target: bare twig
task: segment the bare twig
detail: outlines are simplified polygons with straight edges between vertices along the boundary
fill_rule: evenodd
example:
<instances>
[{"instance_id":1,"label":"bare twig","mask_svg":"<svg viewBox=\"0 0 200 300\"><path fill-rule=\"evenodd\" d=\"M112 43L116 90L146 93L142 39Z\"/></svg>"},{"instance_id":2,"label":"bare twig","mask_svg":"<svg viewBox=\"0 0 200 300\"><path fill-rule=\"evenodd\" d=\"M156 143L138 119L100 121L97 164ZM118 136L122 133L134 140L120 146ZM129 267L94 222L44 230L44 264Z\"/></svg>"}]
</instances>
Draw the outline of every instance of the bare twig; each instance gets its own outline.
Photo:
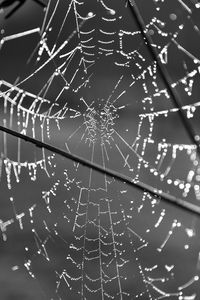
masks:
<instances>
[{"instance_id":1,"label":"bare twig","mask_svg":"<svg viewBox=\"0 0 200 300\"><path fill-rule=\"evenodd\" d=\"M57 154L63 157L81 164L86 167L91 168L96 171L118 180L131 186L143 191L143 192L147 192L158 199L162 200L170 204L172 204L189 212L191 212L199 216L200 216L200 207L191 203L184 201L184 200L171 195L149 185L142 182L140 182L113 170L105 168L100 165L91 162L83 158L73 154L65 152L64 150L58 148L51 145L22 134L2 126L0 126L0 131L4 132L22 140L26 141L33 144L38 147L48 150Z\"/></svg>"}]
</instances>

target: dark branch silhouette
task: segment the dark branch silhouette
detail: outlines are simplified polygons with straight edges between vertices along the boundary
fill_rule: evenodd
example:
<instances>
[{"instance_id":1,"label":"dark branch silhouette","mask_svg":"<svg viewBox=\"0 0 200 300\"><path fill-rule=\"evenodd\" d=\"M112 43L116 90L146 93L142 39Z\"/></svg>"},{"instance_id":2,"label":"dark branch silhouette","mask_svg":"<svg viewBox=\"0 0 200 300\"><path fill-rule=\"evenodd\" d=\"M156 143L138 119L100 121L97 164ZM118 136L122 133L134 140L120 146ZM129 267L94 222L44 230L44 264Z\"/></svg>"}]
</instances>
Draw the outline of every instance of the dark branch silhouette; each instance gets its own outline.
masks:
<instances>
[{"instance_id":1,"label":"dark branch silhouette","mask_svg":"<svg viewBox=\"0 0 200 300\"><path fill-rule=\"evenodd\" d=\"M27 0L5 0L0 3L0 9L6 8L13 5L15 2L19 2L18 3L5 17L6 19L12 16L26 1ZM39 0L32 0L37 3L44 8L45 7L47 6L41 1Z\"/></svg>"},{"instance_id":2,"label":"dark branch silhouette","mask_svg":"<svg viewBox=\"0 0 200 300\"><path fill-rule=\"evenodd\" d=\"M104 167L100 165L87 160L74 154L69 153L59 148L41 141L9 129L0 125L0 131L7 133L13 136L25 141L33 144L37 147L45 149L57 154L63 157L78 163L86 167L94 170L110 177L112 177L121 182L125 183L142 191L147 192L158 199L165 201L169 204L171 204L183 209L186 211L191 212L199 216L200 216L200 207L194 204L188 202L169 194L159 190L147 184L140 181L133 180L132 178L122 174L118 172Z\"/></svg>"}]
</instances>

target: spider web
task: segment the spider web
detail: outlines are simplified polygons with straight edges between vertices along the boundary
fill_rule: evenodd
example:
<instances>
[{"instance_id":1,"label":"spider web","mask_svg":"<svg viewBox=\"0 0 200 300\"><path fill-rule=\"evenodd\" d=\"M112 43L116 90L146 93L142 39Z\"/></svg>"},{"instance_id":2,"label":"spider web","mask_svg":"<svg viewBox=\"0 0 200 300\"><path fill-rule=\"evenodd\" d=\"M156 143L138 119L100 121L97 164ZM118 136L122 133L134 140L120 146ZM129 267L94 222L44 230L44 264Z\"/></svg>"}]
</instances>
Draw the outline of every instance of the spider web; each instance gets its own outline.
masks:
<instances>
[{"instance_id":1,"label":"spider web","mask_svg":"<svg viewBox=\"0 0 200 300\"><path fill-rule=\"evenodd\" d=\"M156 61L152 60L145 41L126 1L89 1L48 1L45 13L40 11L34 25L28 22L17 28L3 22L1 33L1 72L0 125L37 140L45 142L84 159L127 176L136 182L145 183L159 191L182 199L198 206L200 198L200 172L197 146L191 143L178 113L180 109L185 113L198 138L199 94L198 90L199 72L199 1L176 0L173 4L168 1L135 1L146 23L144 32L152 38L152 47L158 52L161 63L167 68L172 80L171 87L179 92L182 103L181 108L174 107L169 92L161 79ZM19 138L1 132L0 176L1 180L1 249L10 259L6 266L2 263L2 268L10 271L10 279L27 274L26 281L37 282L43 291L36 299L155 299L167 299L190 300L199 298L199 220L163 202L147 190L140 190L94 170L28 143ZM19 67L12 67L20 57Z\"/></svg>"}]
</instances>

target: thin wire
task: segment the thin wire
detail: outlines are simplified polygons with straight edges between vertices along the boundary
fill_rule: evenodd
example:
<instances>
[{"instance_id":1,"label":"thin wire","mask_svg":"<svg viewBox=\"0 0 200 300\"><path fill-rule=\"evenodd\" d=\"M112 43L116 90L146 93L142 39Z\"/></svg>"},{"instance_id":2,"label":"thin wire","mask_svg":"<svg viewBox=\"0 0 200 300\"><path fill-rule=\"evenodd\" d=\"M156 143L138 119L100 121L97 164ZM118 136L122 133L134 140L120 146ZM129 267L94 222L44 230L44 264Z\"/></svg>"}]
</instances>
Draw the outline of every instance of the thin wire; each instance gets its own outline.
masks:
<instances>
[{"instance_id":1,"label":"thin wire","mask_svg":"<svg viewBox=\"0 0 200 300\"><path fill-rule=\"evenodd\" d=\"M30 137L24 135L2 126L0 126L0 130L11 135L26 141L33 144L38 147L51 151L60 155L70 160L72 160L82 165L93 169L94 170L107 175L127 184L149 193L153 196L176 206L185 210L193 213L200 216L200 207L191 203L187 202L182 199L176 197L157 189L147 184L135 180L130 177L124 175L110 169L104 168L100 165L91 162L73 154L68 153L58 148L46 143L42 142ZM144 30L145 26L142 18L136 5L134 0L127 0L136 21L140 29L143 36L147 42L145 42L153 58L157 63L161 76L175 104L179 109L180 116L185 127L193 143L197 144L197 150L200 154L197 141L194 136L194 133L185 115L182 110L179 97L175 90L173 91L169 82L170 82L169 76L167 72L158 59L158 55L154 50L151 45L152 41L150 37L145 34Z\"/></svg>"},{"instance_id":2,"label":"thin wire","mask_svg":"<svg viewBox=\"0 0 200 300\"><path fill-rule=\"evenodd\" d=\"M182 105L180 97L175 88L173 90L170 83L171 81L170 77L166 69L158 58L159 56L156 50L152 47L153 41L151 37L145 31L145 23L136 4L135 0L128 0L128 4L139 29L140 29L142 35L145 40L145 43L153 60L156 61L158 70L165 85L170 95L175 107L179 109L178 113L187 133L192 143L196 145L197 147L197 151L200 158L200 150L198 140L199 142L199 136L197 136L189 121L188 120L186 115L182 107Z\"/></svg>"},{"instance_id":3,"label":"thin wire","mask_svg":"<svg viewBox=\"0 0 200 300\"><path fill-rule=\"evenodd\" d=\"M178 198L155 188L145 183L137 181L116 171L109 169L105 168L100 165L93 163L78 156L64 151L63 150L43 142L17 132L2 126L0 126L0 131L4 132L18 138L33 144L38 147L48 150L70 160L72 160L86 167L91 168L96 171L106 175L114 178L120 181L145 192L147 192L152 195L152 196L171 204L183 209L185 211L194 213L196 215L200 216L200 207L194 204L187 202L180 198Z\"/></svg>"}]
</instances>

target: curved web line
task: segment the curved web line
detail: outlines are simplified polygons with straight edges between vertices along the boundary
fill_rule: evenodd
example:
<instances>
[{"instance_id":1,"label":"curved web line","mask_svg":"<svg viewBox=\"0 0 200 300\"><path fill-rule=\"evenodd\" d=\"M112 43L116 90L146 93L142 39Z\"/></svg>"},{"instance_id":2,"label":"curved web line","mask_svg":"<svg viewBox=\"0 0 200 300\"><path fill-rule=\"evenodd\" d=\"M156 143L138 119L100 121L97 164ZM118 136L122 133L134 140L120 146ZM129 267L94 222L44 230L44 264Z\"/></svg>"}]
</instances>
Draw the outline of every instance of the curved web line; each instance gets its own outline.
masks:
<instances>
[{"instance_id":1,"label":"curved web line","mask_svg":"<svg viewBox=\"0 0 200 300\"><path fill-rule=\"evenodd\" d=\"M200 207L196 205L187 202L181 199L157 189L145 183L137 181L120 173L107 168L101 166L90 161L70 153L68 153L58 148L46 143L24 135L7 128L3 126L0 126L0 130L9 134L16 137L29 142L40 148L44 149L49 150L62 156L66 158L77 162L87 167L114 178L118 180L141 190L145 192L148 192L152 195L160 199L185 210L193 213L199 216L200 214ZM199 137L195 133L189 121L188 121L182 106L180 98L175 88L172 88L170 82L170 77L166 69L160 61L158 55L156 51L152 46L153 41L150 36L145 30L145 25L144 21L136 4L134 0L128 0L127 3L131 11L139 29L146 42L147 48L151 56L156 63L162 79L170 95L175 107L178 108L178 112L180 116L182 122L191 141L196 145L196 150L200 156L200 150L198 141ZM54 61L54 57L61 48L63 48L63 44L49 59L45 64L45 66L50 59ZM44 66L42 65L39 69L21 82L18 85L25 81L34 75L38 71ZM67 40L67 44L71 37L71 36ZM7 93L7 91L1 94Z\"/></svg>"},{"instance_id":2,"label":"curved web line","mask_svg":"<svg viewBox=\"0 0 200 300\"><path fill-rule=\"evenodd\" d=\"M80 157L71 153L66 152L58 148L51 145L35 139L24 135L2 126L0 126L0 131L7 133L20 139L31 143L40 148L45 149L60 155L70 160L72 160L82 165L109 176L114 178L133 187L137 188L145 192L149 192L153 196L157 197L162 200L179 207L185 210L193 213L200 216L200 207L191 203L189 203L181 199L169 194L155 188L145 183L136 181L131 178L113 170L107 169L109 168L104 168L100 165L87 160Z\"/></svg>"},{"instance_id":3,"label":"curved web line","mask_svg":"<svg viewBox=\"0 0 200 300\"><path fill-rule=\"evenodd\" d=\"M199 136L195 134L195 132L187 118L181 104L181 100L178 93L177 93L176 89L172 89L170 82L170 77L166 69L163 65L158 58L157 52L156 51L152 46L153 42L150 36L145 31L145 24L141 14L134 0L128 0L128 4L139 29L146 42L147 49L148 49L151 56L156 63L162 79L170 95L175 107L179 109L178 113L189 137L193 144L194 143L197 147L197 151L200 157L200 150L198 140L199 142Z\"/></svg>"},{"instance_id":4,"label":"curved web line","mask_svg":"<svg viewBox=\"0 0 200 300\"><path fill-rule=\"evenodd\" d=\"M199 280L199 276L195 276L189 281L183 285L179 286L177 292L172 293L166 292L156 282L164 279L147 276L145 272L153 270L153 267L144 269L145 261L138 262L142 259L137 257L136 253L142 249L143 252L148 245L147 251L151 250L149 243L140 231L136 229L136 222L137 217L143 208L144 201L146 201L148 213L155 212L148 209L151 204L153 209L156 200L164 200L170 203L200 216L200 208L194 205L156 189L149 185L109 169L105 167L103 147L98 150L102 150L102 165L94 164L94 148L100 146L88 138L93 146L92 152L90 157L90 161L71 153L66 142L67 152L44 142L43 129L42 130L42 141L35 139L35 134L32 138L26 135L26 129L21 131L18 126L18 132L6 128L6 120L0 129L6 136L6 133L18 138L18 143L23 140L33 144L37 147L41 148L44 156L44 150L48 150L78 163L75 167L77 173L79 163L88 168L89 177L85 176L88 181L85 188L81 186L85 183L75 182L69 178L66 169L64 172L66 182L63 186L72 186L79 189L79 194L77 199L73 198L67 198L64 202L69 210L64 217L70 224L74 238L70 244L68 238L63 238L63 234L58 232L56 228L57 223L54 223L54 229L48 229L48 224L43 221L48 234L47 239L40 238L41 231L37 230L35 219L30 222L35 222L34 231L33 230L35 242L38 249L38 254L41 254L48 261L52 259L48 254L48 249L46 247L48 240L54 237L54 233L65 243L69 246L67 258L71 262L67 266L67 271L62 267L62 271L56 267L55 274L59 278L57 282L56 293L59 293L59 289L62 281L64 280L67 288L76 290L82 299L86 299L88 293L93 293L93 298L95 293L101 293L101 299L116 299L117 296L122 300L124 295L125 298L131 296L126 291L124 278L123 275L125 270L128 277L128 266L131 265L131 281L135 270L135 263L132 261L138 261L137 264L140 278L146 289L135 297L143 297L144 294L148 293L148 299L157 299L167 298L175 296L184 299L196 299L196 294L189 296L182 296L182 289L186 288L194 282ZM94 188L91 183L93 170L112 177L135 188L140 189L143 193L142 199L138 199L140 202L140 207L135 210L136 216L132 213L126 212L126 205L128 201L121 201L130 199L119 196L117 190L117 201L114 193L111 200L107 189L102 194L103 188L99 193L95 193L102 188ZM128 141L125 136L118 134L118 130L113 130L114 134L119 136L125 142L127 147L137 155L141 164L141 160L145 161L144 149L146 151L146 145L149 141L144 136L141 155L137 147L130 146ZM169 230L164 239L157 249L158 252L162 252L172 235L181 224L175 219L174 219ZM42 191L42 198L45 200L49 213L51 213L51 206L49 197L51 193L56 197L56 190L60 183L58 179L49 191ZM156 210L156 222L153 229L145 222L146 233L155 228L159 227L165 215L165 208L160 213ZM51 116L52 105L45 113L42 118L44 125L44 120L52 117L59 121L60 115L58 112ZM128 163L128 155L123 154L123 147L121 151L117 139L115 146L122 157L124 164ZM43 99L45 98L55 72L45 83ZM93 275L89 268L93 262L97 261L97 268L98 274ZM109 294L109 283L115 283L115 296ZM138 138L138 147L141 141L139 135L143 133L140 126L138 127L137 137L134 143L136 144ZM191 237L196 234L194 230L183 226L182 230L188 230L188 236ZM30 260L25 265L30 275L34 277L30 268L32 261ZM13 206L14 214L18 217L13 198L9 198ZM129 251L123 242L127 237L130 244L130 249ZM162 161L157 157L155 164L159 163L156 170L159 171ZM161 152L164 158L165 152L162 152L162 145L157 148L159 156ZM2 159L6 158L6 143L4 143L4 155L2 152ZM76 268L75 272L70 271L70 264L74 264ZM31 219L33 215L32 212L36 206L34 205L29 209ZM45 154L46 157L43 157L45 171L47 172L46 167L46 161L47 154ZM35 115L36 112L32 108L33 103L28 110ZM151 290L157 292L159 296L151 296ZM153 120L149 119L150 129L153 129ZM169 272L172 266L164 265L165 269ZM53 56L52 62L55 68L58 68ZM114 91L107 100L106 104L111 105L110 98ZM131 200L129 204L132 212L134 207ZM113 272L105 273L108 266ZM76 134L76 129L68 138L67 141L71 136ZM63 89L55 100L55 103L62 93ZM196 146L192 144L192 150L196 150ZM71 217L71 213L75 214L75 220ZM81 253L79 261L76 253ZM128 191L120 190L121 195ZM87 99L85 105L89 105L89 99ZM49 123L47 126L47 135L49 132ZM104 1L97 1L103 5ZM158 64L157 60L154 60L154 64ZM144 104L143 108L150 108ZM144 219L140 216L140 223ZM139 36L143 30L138 31ZM18 156L21 154L18 148ZM126 184L122 185L126 190ZM116 208L117 203L121 205ZM3 229L4 223L0 225ZM37 217L37 210L34 215ZM135 119L131 115L131 120ZM140 170L138 165L138 174ZM147 177L149 181L152 178ZM39 210L39 216L42 214ZM114 142L115 137L112 136ZM133 280L138 284L137 280ZM122 95L119 95L116 100ZM178 109L183 109L183 106ZM131 253L131 258L128 254ZM60 179L60 174L56 174L58 175ZM92 232L95 236L91 235ZM149 134L149 140L151 135Z\"/></svg>"}]
</instances>

